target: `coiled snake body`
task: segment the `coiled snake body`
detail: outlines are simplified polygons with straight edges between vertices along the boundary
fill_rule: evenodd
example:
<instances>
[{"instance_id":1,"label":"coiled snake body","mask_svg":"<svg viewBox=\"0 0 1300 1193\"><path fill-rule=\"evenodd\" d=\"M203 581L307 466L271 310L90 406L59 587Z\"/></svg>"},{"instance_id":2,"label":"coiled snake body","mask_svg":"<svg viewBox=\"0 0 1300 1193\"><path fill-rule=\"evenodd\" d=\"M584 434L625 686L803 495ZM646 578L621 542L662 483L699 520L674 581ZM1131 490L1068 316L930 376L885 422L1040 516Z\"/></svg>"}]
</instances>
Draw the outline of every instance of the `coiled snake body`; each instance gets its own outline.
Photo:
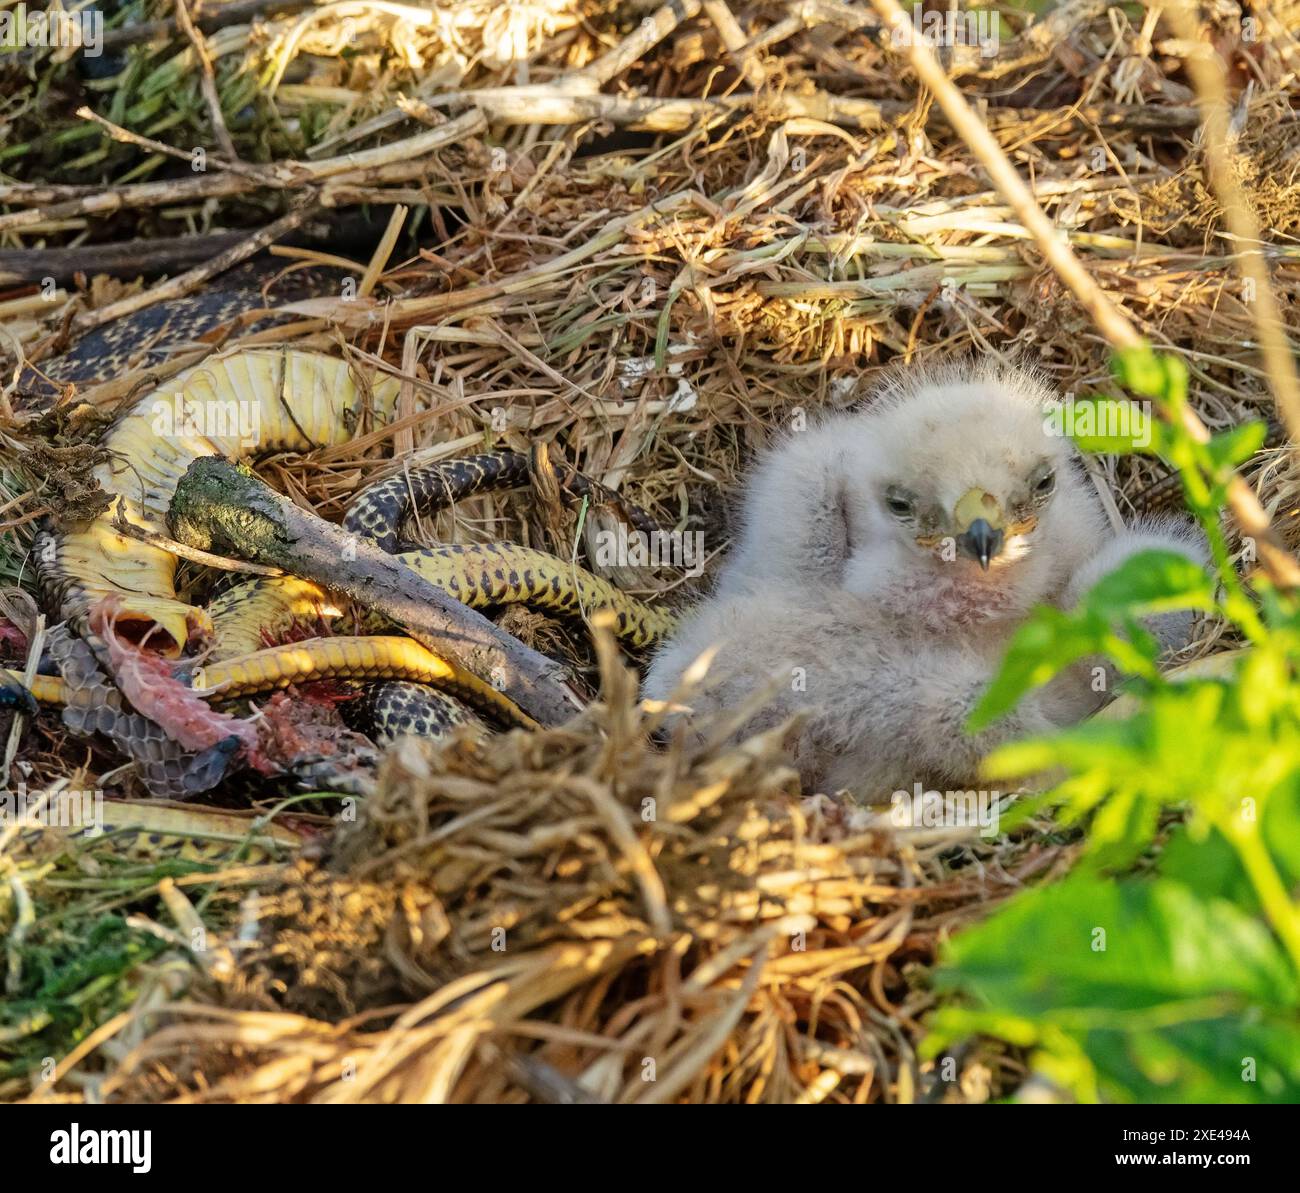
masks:
<instances>
[{"instance_id":1,"label":"coiled snake body","mask_svg":"<svg viewBox=\"0 0 1300 1193\"><path fill-rule=\"evenodd\" d=\"M100 442L109 459L96 468L96 479L116 505L87 526L38 540L35 558L49 612L67 622L50 636L50 653L62 677L39 676L31 691L37 699L64 705L64 720L75 732L106 736L132 757L148 789L157 796L188 797L220 780L233 745L206 751L182 748L109 682L101 670L109 653L90 621L111 608L113 633L175 660L196 639L210 644L205 658L190 671L194 692L225 702L315 679L386 680L352 707L377 717L380 739L401 732L443 730L475 719L451 695L506 726L533 723L487 681L391 631L359 637L320 637L283 646L266 646L338 614L328 591L290 576L262 577L233 586L203 609L187 602L176 590L177 557L164 547L121 533L121 521L154 538L167 536L167 511L177 483L193 459L210 454L236 459L343 444L364 428L391 420L398 386L390 377L367 383L344 362L315 352L253 348L210 358L130 405ZM446 546L405 552L398 558L450 595L475 608L524 602L564 614L611 608L619 637L634 647L650 646L671 627L672 615L631 598L606 581L542 552L499 542L482 546ZM528 458L508 451L414 469L365 490L347 512L345 527L395 552L405 518L490 488L519 485L527 476ZM571 472L562 475L562 489L606 506L643 529L654 528L650 518L587 478Z\"/></svg>"}]
</instances>

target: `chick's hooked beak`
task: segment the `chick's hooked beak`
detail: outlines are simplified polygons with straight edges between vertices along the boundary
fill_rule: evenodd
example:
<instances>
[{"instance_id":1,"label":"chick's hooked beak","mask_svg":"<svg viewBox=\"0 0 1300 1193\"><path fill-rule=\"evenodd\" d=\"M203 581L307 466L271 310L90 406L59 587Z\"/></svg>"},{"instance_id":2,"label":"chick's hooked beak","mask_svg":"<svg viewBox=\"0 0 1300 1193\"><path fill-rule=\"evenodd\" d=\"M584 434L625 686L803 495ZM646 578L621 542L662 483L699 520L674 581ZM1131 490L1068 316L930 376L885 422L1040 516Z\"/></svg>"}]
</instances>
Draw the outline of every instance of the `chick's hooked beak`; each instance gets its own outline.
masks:
<instances>
[{"instance_id":1,"label":"chick's hooked beak","mask_svg":"<svg viewBox=\"0 0 1300 1193\"><path fill-rule=\"evenodd\" d=\"M957 545L962 552L979 563L982 569L987 571L991 560L1001 553L1005 540L1003 513L997 499L982 489L976 488L967 491L954 506L954 521L958 530Z\"/></svg>"}]
</instances>

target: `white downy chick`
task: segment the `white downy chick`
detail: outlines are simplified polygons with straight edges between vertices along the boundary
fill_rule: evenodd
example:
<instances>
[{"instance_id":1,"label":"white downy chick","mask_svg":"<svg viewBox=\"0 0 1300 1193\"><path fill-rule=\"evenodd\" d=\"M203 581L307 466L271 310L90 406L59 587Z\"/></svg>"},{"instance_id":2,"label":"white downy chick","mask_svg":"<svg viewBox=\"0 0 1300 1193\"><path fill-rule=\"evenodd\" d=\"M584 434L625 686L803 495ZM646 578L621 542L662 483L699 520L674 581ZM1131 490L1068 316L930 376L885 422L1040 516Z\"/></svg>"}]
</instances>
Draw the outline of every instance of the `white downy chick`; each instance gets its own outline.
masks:
<instances>
[{"instance_id":1,"label":"white downy chick","mask_svg":"<svg viewBox=\"0 0 1300 1193\"><path fill-rule=\"evenodd\" d=\"M1040 376L1016 368L956 366L941 371L913 373L888 384L860 411L836 415L778 445L759 463L742 498L740 535L711 596L696 607L652 661L643 688L647 699L668 700L691 664L709 648L717 649L704 688L690 698L693 713L734 707L775 681L775 697L744 731L768 727L801 710L807 717L794 748L807 790L847 790L873 800L914 785L969 785L984 754L1002 741L1077 721L1105 702L1082 665L1028 696L1012 714L976 737L963 732L966 720L997 668L1009 638L1035 604L1070 607L1099 579L1134 553L1151 549L1176 550L1203 564L1205 547L1191 523L1153 522L1114 534L1069 438L1052 431L1047 415L1056 395ZM1150 624L1169 650L1187 643L1191 615L1168 615Z\"/></svg>"}]
</instances>

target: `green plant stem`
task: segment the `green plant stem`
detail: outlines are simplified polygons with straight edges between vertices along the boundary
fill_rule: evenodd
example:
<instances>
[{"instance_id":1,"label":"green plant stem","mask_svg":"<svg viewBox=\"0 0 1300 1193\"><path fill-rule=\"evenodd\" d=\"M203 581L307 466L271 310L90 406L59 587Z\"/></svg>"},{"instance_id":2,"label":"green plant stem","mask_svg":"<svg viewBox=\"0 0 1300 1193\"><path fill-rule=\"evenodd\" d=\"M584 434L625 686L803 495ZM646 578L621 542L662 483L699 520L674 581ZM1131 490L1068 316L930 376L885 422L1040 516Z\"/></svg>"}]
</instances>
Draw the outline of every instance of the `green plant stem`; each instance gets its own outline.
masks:
<instances>
[{"instance_id":1,"label":"green plant stem","mask_svg":"<svg viewBox=\"0 0 1300 1193\"><path fill-rule=\"evenodd\" d=\"M1258 645L1266 639L1267 631L1231 560L1218 515L1221 504L1214 501L1212 490L1194 464L1189 461L1179 465L1186 501L1206 536L1224 593L1220 606L1223 615L1240 629L1252 643Z\"/></svg>"},{"instance_id":2,"label":"green plant stem","mask_svg":"<svg viewBox=\"0 0 1300 1193\"><path fill-rule=\"evenodd\" d=\"M1285 947L1298 977L1300 977L1300 908L1292 901L1268 851L1263 842L1256 822L1256 826L1245 830L1238 819L1231 817L1217 825L1236 849L1267 918Z\"/></svg>"}]
</instances>

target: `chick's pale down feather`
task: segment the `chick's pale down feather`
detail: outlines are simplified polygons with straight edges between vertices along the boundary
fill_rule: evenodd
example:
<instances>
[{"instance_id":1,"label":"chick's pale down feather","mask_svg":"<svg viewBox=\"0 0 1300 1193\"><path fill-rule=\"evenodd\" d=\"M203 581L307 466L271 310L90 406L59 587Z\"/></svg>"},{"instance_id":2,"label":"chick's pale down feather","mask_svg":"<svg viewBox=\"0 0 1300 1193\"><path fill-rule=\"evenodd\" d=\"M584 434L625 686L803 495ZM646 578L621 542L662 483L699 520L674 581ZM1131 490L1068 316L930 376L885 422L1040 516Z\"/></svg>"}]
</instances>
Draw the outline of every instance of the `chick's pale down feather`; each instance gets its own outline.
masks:
<instances>
[{"instance_id":1,"label":"chick's pale down feather","mask_svg":"<svg viewBox=\"0 0 1300 1193\"><path fill-rule=\"evenodd\" d=\"M643 690L649 699L669 699L689 666L707 649L717 649L706 680L688 699L693 714L738 706L768 686L774 695L744 732L803 714L793 750L808 789L847 789L862 798L883 798L914 785L970 784L983 754L1003 741L1079 720L1104 701L1093 667L1084 663L1026 698L1015 712L977 737L962 728L999 663L1010 636L1037 603L1069 607L1103 575L1138 551L1171 549L1203 563L1206 552L1189 523L1148 524L1114 535L1070 442L1044 417L1055 395L1035 374L1017 370L956 368L890 383L859 412L837 415L779 444L759 462L741 499L741 532L711 596L699 605L652 661ZM997 550L984 569L968 533L971 510L986 516ZM1151 624L1167 648L1186 643L1191 619L1171 614Z\"/></svg>"}]
</instances>

